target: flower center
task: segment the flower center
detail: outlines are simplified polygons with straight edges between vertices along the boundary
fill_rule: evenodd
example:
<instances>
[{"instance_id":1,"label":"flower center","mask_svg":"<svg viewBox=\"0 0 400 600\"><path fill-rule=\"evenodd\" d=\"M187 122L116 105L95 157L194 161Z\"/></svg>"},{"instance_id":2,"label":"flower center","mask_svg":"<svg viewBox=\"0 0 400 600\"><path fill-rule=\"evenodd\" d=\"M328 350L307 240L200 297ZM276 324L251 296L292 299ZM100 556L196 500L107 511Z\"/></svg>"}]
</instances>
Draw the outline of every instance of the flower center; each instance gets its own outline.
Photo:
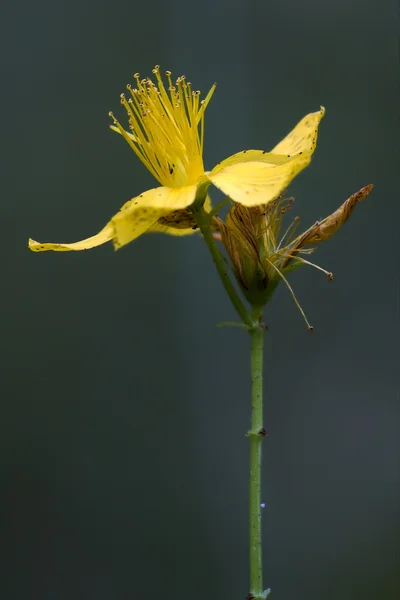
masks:
<instances>
[{"instance_id":1,"label":"flower center","mask_svg":"<svg viewBox=\"0 0 400 600\"><path fill-rule=\"evenodd\" d=\"M140 79L138 72L134 75L136 87L127 86L130 98L121 93L121 102L128 114L130 134L123 128L111 112L109 113L113 120L114 124L146 167L163 186L176 187L194 184L204 172L202 155L204 136L204 113L216 86L214 84L204 100L200 101L200 92L192 90L191 83L186 81L185 76L178 77L174 86L171 79L171 72L167 70L168 89L164 85L157 65L152 71L156 78L156 84L150 78Z\"/></svg>"}]
</instances>

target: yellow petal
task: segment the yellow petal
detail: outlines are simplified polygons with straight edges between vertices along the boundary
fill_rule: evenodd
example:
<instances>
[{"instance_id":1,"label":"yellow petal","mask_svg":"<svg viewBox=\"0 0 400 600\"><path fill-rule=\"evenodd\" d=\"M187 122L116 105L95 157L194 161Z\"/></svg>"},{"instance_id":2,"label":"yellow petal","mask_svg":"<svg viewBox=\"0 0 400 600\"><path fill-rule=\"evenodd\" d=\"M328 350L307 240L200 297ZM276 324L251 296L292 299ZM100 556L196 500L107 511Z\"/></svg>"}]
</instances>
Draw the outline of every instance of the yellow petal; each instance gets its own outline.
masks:
<instances>
[{"instance_id":1,"label":"yellow petal","mask_svg":"<svg viewBox=\"0 0 400 600\"><path fill-rule=\"evenodd\" d=\"M288 135L276 146L269 152L254 149L241 151L229 157L214 167L211 173L214 174L222 170L228 166L244 162L261 162L278 165L283 164L290 161L294 154L301 153L307 153L312 154L316 145L318 126L325 112L325 108L321 107L320 111L306 115Z\"/></svg>"},{"instance_id":2,"label":"yellow petal","mask_svg":"<svg viewBox=\"0 0 400 600\"><path fill-rule=\"evenodd\" d=\"M196 195L197 185L178 188L161 187L148 190L139 196L128 201L103 229L96 235L81 241L73 243L46 243L42 244L29 238L29 249L37 252L50 250L57 251L84 250L98 246L112 240L115 248L119 248L133 240L152 228L156 223L158 219L180 209L185 208L193 203Z\"/></svg>"},{"instance_id":3,"label":"yellow petal","mask_svg":"<svg viewBox=\"0 0 400 600\"><path fill-rule=\"evenodd\" d=\"M32 251L37 252L52 250L53 251L77 251L89 249L103 244L109 241L113 238L114 232L112 225L109 222L99 233L94 236L78 242L62 244L52 243L46 243L42 244L30 238L29 241L29 247Z\"/></svg>"},{"instance_id":4,"label":"yellow petal","mask_svg":"<svg viewBox=\"0 0 400 600\"><path fill-rule=\"evenodd\" d=\"M310 161L309 153L303 155L299 155L282 164L272 164L260 162L243 162L231 165L215 173L212 171L208 176L211 182L233 200L247 206L253 206L265 204L277 198L288 186L291 181Z\"/></svg>"},{"instance_id":5,"label":"yellow petal","mask_svg":"<svg viewBox=\"0 0 400 600\"><path fill-rule=\"evenodd\" d=\"M193 227L187 228L181 228L171 227L158 222L152 226L149 232L163 233L174 236L183 236L192 234L196 231Z\"/></svg>"},{"instance_id":6,"label":"yellow petal","mask_svg":"<svg viewBox=\"0 0 400 600\"><path fill-rule=\"evenodd\" d=\"M325 113L325 108L321 107L320 111L310 113L304 117L288 135L270 151L274 153L286 155L291 155L303 152L312 154L315 150L319 124Z\"/></svg>"},{"instance_id":7,"label":"yellow petal","mask_svg":"<svg viewBox=\"0 0 400 600\"><path fill-rule=\"evenodd\" d=\"M114 216L111 222L114 228L114 235L113 242L115 248L120 248L147 231L151 230L155 227L158 220L177 210L186 208L193 203L196 195L197 185L176 188L160 187L149 190L127 202L121 209L118 214Z\"/></svg>"},{"instance_id":8,"label":"yellow petal","mask_svg":"<svg viewBox=\"0 0 400 600\"><path fill-rule=\"evenodd\" d=\"M268 152L261 150L244 150L229 157L218 164L212 169L211 174L215 174L221 171L227 167L238 163L251 162L260 162L279 165L290 161L292 158L285 155Z\"/></svg>"}]
</instances>

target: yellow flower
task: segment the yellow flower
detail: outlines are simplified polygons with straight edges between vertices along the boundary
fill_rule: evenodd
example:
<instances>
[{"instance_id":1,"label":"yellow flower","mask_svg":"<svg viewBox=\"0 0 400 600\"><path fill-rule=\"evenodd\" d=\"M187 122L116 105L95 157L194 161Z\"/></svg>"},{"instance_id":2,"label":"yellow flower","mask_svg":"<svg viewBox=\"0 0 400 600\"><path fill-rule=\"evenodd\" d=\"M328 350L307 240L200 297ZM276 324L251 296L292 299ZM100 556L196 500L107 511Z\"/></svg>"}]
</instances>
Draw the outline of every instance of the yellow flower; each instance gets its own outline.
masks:
<instances>
[{"instance_id":1,"label":"yellow flower","mask_svg":"<svg viewBox=\"0 0 400 600\"><path fill-rule=\"evenodd\" d=\"M168 87L164 85L157 65L153 70L155 82L148 78L142 79L135 73L136 87L127 86L129 98L121 94L121 102L128 114L130 132L126 131L110 112L114 124L112 128L122 135L136 154L161 185L130 199L97 235L75 243L40 243L30 239L29 246L32 251L63 251L88 249L112 240L115 248L120 248L145 232L160 231L175 235L192 233L194 222L190 207L197 200L206 197L208 187L213 184L234 201L246 206L264 205L277 198L299 172L308 165L315 148L319 123L325 112L323 106L318 112L307 114L282 141L269 152L258 150L245 150L233 155L217 165L209 172L205 172L203 163L204 113L215 89L215 83L204 100L200 101L200 92L192 90L191 84L181 75L173 86L170 72L166 72ZM210 209L210 200L206 198L206 209Z\"/></svg>"}]
</instances>

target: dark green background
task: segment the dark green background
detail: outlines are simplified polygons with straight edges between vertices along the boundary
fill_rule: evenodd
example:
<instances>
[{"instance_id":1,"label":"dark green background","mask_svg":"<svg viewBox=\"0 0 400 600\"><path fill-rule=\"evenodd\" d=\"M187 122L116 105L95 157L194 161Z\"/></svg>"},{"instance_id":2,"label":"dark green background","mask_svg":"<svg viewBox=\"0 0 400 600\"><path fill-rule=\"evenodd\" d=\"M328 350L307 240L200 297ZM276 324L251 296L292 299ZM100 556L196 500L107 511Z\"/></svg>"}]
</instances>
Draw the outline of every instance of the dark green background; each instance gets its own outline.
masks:
<instances>
[{"instance_id":1,"label":"dark green background","mask_svg":"<svg viewBox=\"0 0 400 600\"><path fill-rule=\"evenodd\" d=\"M166 600L243 600L247 594L247 430L249 423L249 349L246 334L237 329L216 329L214 324L234 317L201 239L147 235L115 254L110 244L86 253L34 254L26 249L29 235L41 241L73 241L97 232L126 200L155 184L123 140L108 129L110 108L122 117L118 96L136 70L147 76L156 62L176 76L183 73L204 93L217 80L217 90L206 114L206 168L244 148L271 148L305 113L327 106L313 163L291 187L304 227L329 213L362 185L375 182L373 194L358 207L350 222L314 256L317 262L336 274L332 285L314 269L296 271L290 280L316 331L309 335L288 291L282 285L266 312L265 425L268 431L263 472L265 579L276 600L396 600L399 592L399 444L399 394L398 161L399 157L398 8L395 0L240 2L231 0L122 2L27 2L3 3L1 19L2 186L1 397L0 427L2 543L0 597L5 600L116 600L160 597Z\"/></svg>"}]
</instances>

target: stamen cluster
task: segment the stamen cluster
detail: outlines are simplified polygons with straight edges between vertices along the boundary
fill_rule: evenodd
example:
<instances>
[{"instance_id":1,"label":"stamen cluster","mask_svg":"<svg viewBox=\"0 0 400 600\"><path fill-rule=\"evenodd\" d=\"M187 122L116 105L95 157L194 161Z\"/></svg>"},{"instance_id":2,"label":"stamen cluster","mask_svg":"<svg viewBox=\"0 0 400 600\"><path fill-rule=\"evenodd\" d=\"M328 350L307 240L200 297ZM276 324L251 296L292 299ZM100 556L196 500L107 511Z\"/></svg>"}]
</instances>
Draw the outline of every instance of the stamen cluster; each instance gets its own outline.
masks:
<instances>
[{"instance_id":1,"label":"stamen cluster","mask_svg":"<svg viewBox=\"0 0 400 600\"><path fill-rule=\"evenodd\" d=\"M173 85L170 70L165 73L168 83L166 88L157 65L152 71L156 79L156 83L150 78L141 79L139 73L135 73L136 87L127 84L129 97L121 93L121 103L128 114L130 134L123 128L112 113L109 113L113 120L115 127L124 137L134 151L147 168L162 185L173 187L193 184L204 172L202 156L204 139L204 113L214 91L215 83L204 100L200 100L200 91L195 91L182 74Z\"/></svg>"}]
</instances>

